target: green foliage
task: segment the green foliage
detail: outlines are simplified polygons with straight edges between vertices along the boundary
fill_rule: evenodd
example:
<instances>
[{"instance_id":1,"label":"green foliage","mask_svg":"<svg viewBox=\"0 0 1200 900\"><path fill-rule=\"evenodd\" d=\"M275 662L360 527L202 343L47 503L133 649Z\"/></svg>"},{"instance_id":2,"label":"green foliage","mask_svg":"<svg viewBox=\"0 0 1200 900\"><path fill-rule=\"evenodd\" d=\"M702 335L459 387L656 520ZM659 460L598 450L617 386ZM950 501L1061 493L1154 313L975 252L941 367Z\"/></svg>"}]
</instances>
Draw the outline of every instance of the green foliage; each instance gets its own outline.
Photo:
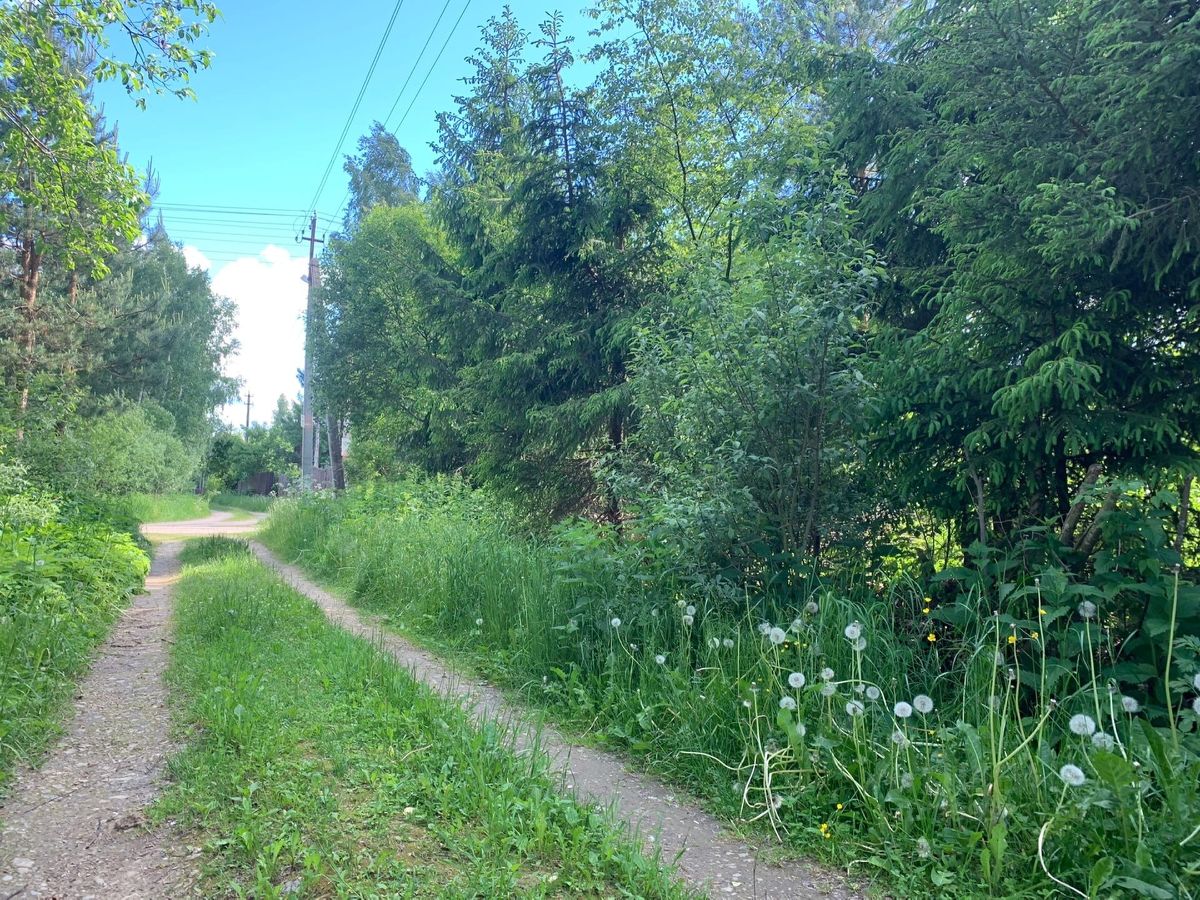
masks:
<instances>
[{"instance_id":1,"label":"green foliage","mask_svg":"<svg viewBox=\"0 0 1200 900\"><path fill-rule=\"evenodd\" d=\"M87 669L94 647L102 641L129 595L140 587L149 562L130 535L115 531L109 526L66 516L57 504L27 482L19 466L0 460L0 788L4 785L16 762L34 763L59 730L60 719L73 693L75 680Z\"/></svg>"},{"instance_id":2,"label":"green foliage","mask_svg":"<svg viewBox=\"0 0 1200 900\"><path fill-rule=\"evenodd\" d=\"M192 539L187 542L180 554L180 563L185 566L199 565L233 558L252 557L253 553L247 540L212 536Z\"/></svg>"},{"instance_id":3,"label":"green foliage","mask_svg":"<svg viewBox=\"0 0 1200 900\"><path fill-rule=\"evenodd\" d=\"M138 522L161 522L197 519L207 516L209 512L209 502L202 496L194 494L132 494L121 499L120 503L128 511L128 515Z\"/></svg>"},{"instance_id":4,"label":"green foliage","mask_svg":"<svg viewBox=\"0 0 1200 900\"><path fill-rule=\"evenodd\" d=\"M187 571L178 588L177 642L173 647L170 674L182 718L197 728L197 737L171 764L174 781L155 812L195 828L204 840L206 892L274 897L284 881L300 880L300 893L351 895L386 893L412 897L550 895L687 897L606 813L583 807L562 794L540 756L513 753L500 726L477 727L457 705L434 695L375 647L327 622L320 610L245 555L244 545L212 540L204 554L219 560Z\"/></svg>"},{"instance_id":5,"label":"green foliage","mask_svg":"<svg viewBox=\"0 0 1200 900\"><path fill-rule=\"evenodd\" d=\"M252 495L245 495L233 493L218 493L211 498L210 504L215 509L238 510L248 512L268 512L274 502L274 498L270 496Z\"/></svg>"},{"instance_id":6,"label":"green foliage","mask_svg":"<svg viewBox=\"0 0 1200 900\"><path fill-rule=\"evenodd\" d=\"M1138 881L1152 896L1184 889L1200 861L1187 839L1200 807L1200 722L1193 707L1200 667L1194 639L1183 630L1184 594L1173 595L1159 647L1173 647L1171 710L1132 687L1110 663L1111 640L1097 625L1117 622L1116 611L1061 570L1046 568L1039 577L1045 614L1030 621L991 611L997 602L1036 604L1037 592L991 594L973 586L956 604L941 604L900 581L883 592L813 589L809 594L759 595L734 612L659 563L651 541L619 542L610 531L583 524L562 528L545 543L516 539L502 509L453 485L400 484L334 499L287 500L274 507L264 538L392 625L457 654L602 740L627 747L736 818L769 822L789 843L844 861L865 859L905 893L957 896L1050 894L1056 878L1102 897ZM1075 607L1095 597L1099 611L1087 618ZM1073 772L1066 765L1080 766L1084 782L1072 787Z\"/></svg>"},{"instance_id":7,"label":"green foliage","mask_svg":"<svg viewBox=\"0 0 1200 900\"><path fill-rule=\"evenodd\" d=\"M216 487L223 489L233 489L242 480L264 472L271 472L278 476L295 474L297 470L296 450L282 428L275 424L268 426L254 424L242 434L230 432L222 433L213 438L205 465L206 474L216 480Z\"/></svg>"}]
</instances>

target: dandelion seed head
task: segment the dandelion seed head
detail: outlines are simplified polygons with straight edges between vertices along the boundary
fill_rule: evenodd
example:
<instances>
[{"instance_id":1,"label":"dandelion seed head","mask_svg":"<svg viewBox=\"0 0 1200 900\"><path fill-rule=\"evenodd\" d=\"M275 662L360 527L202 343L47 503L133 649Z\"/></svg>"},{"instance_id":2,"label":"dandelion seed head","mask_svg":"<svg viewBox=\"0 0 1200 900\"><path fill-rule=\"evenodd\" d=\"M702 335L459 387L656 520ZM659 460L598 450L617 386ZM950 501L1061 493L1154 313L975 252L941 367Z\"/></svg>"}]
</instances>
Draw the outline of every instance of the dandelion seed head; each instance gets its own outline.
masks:
<instances>
[{"instance_id":1,"label":"dandelion seed head","mask_svg":"<svg viewBox=\"0 0 1200 900\"><path fill-rule=\"evenodd\" d=\"M923 859L929 859L932 854L932 849L930 843L926 837L922 836L917 839L916 848L918 856Z\"/></svg>"},{"instance_id":2,"label":"dandelion seed head","mask_svg":"<svg viewBox=\"0 0 1200 900\"><path fill-rule=\"evenodd\" d=\"M779 795L773 795L771 803L774 810L778 810L782 806L783 802L783 797Z\"/></svg>"},{"instance_id":3,"label":"dandelion seed head","mask_svg":"<svg viewBox=\"0 0 1200 900\"><path fill-rule=\"evenodd\" d=\"M475 625L480 628L483 624L483 619L480 617L475 619Z\"/></svg>"},{"instance_id":4,"label":"dandelion seed head","mask_svg":"<svg viewBox=\"0 0 1200 900\"><path fill-rule=\"evenodd\" d=\"M786 639L786 633L782 628L774 627L768 631L768 638L773 645L781 645Z\"/></svg>"},{"instance_id":5,"label":"dandelion seed head","mask_svg":"<svg viewBox=\"0 0 1200 900\"><path fill-rule=\"evenodd\" d=\"M797 722L795 726L795 732L798 737L802 738L806 735L807 731L806 726L801 722Z\"/></svg>"},{"instance_id":6,"label":"dandelion seed head","mask_svg":"<svg viewBox=\"0 0 1200 900\"><path fill-rule=\"evenodd\" d=\"M859 700L851 700L846 703L845 708L847 715L854 717L861 716L864 711L864 706Z\"/></svg>"},{"instance_id":7,"label":"dandelion seed head","mask_svg":"<svg viewBox=\"0 0 1200 900\"><path fill-rule=\"evenodd\" d=\"M862 652L867 647L867 642L865 638L860 636L851 642L852 649L858 652Z\"/></svg>"},{"instance_id":8,"label":"dandelion seed head","mask_svg":"<svg viewBox=\"0 0 1200 900\"><path fill-rule=\"evenodd\" d=\"M1068 727L1073 734L1080 736L1090 736L1096 732L1096 723L1090 716L1080 713L1071 717L1068 723Z\"/></svg>"},{"instance_id":9,"label":"dandelion seed head","mask_svg":"<svg viewBox=\"0 0 1200 900\"><path fill-rule=\"evenodd\" d=\"M682 618L682 622L685 626L690 627L694 624L694 617L691 615L684 615Z\"/></svg>"},{"instance_id":10,"label":"dandelion seed head","mask_svg":"<svg viewBox=\"0 0 1200 900\"><path fill-rule=\"evenodd\" d=\"M1090 619L1095 617L1097 613L1097 607L1094 602L1085 599L1080 602L1077 607L1077 611L1080 616L1085 619Z\"/></svg>"},{"instance_id":11,"label":"dandelion seed head","mask_svg":"<svg viewBox=\"0 0 1200 900\"><path fill-rule=\"evenodd\" d=\"M760 634L766 636L771 630L771 626L768 622L763 622L758 625L758 630Z\"/></svg>"},{"instance_id":12,"label":"dandelion seed head","mask_svg":"<svg viewBox=\"0 0 1200 900\"><path fill-rule=\"evenodd\" d=\"M900 776L900 784L902 789L906 790L911 789L914 783L913 777L911 773L905 772Z\"/></svg>"},{"instance_id":13,"label":"dandelion seed head","mask_svg":"<svg viewBox=\"0 0 1200 900\"><path fill-rule=\"evenodd\" d=\"M880 699L881 695L879 688L873 685L869 685L866 689L865 694L869 700L875 701Z\"/></svg>"},{"instance_id":14,"label":"dandelion seed head","mask_svg":"<svg viewBox=\"0 0 1200 900\"><path fill-rule=\"evenodd\" d=\"M823 667L820 673L821 678L826 681L831 681L835 677L835 673L833 669L828 667Z\"/></svg>"},{"instance_id":15,"label":"dandelion seed head","mask_svg":"<svg viewBox=\"0 0 1200 900\"><path fill-rule=\"evenodd\" d=\"M1071 764L1064 764L1059 771L1059 776L1062 781L1069 786L1074 787L1082 786L1087 780L1084 772L1078 766Z\"/></svg>"},{"instance_id":16,"label":"dandelion seed head","mask_svg":"<svg viewBox=\"0 0 1200 900\"><path fill-rule=\"evenodd\" d=\"M618 617L612 617L610 625L611 624L612 628L618 628L622 625L622 620Z\"/></svg>"},{"instance_id":17,"label":"dandelion seed head","mask_svg":"<svg viewBox=\"0 0 1200 900\"><path fill-rule=\"evenodd\" d=\"M662 654L657 654L654 658L656 663L659 665L664 665L666 661L666 656Z\"/></svg>"},{"instance_id":18,"label":"dandelion seed head","mask_svg":"<svg viewBox=\"0 0 1200 900\"><path fill-rule=\"evenodd\" d=\"M1110 735L1104 732L1097 732L1091 736L1092 744L1099 749L1110 751L1115 747L1115 739Z\"/></svg>"},{"instance_id":19,"label":"dandelion seed head","mask_svg":"<svg viewBox=\"0 0 1200 900\"><path fill-rule=\"evenodd\" d=\"M894 714L897 718L906 719L912 716L913 712L913 707L908 703L904 701L898 701L894 706Z\"/></svg>"},{"instance_id":20,"label":"dandelion seed head","mask_svg":"<svg viewBox=\"0 0 1200 900\"><path fill-rule=\"evenodd\" d=\"M809 601L805 606L805 612L811 615L816 615L819 611L819 605L814 601Z\"/></svg>"},{"instance_id":21,"label":"dandelion seed head","mask_svg":"<svg viewBox=\"0 0 1200 900\"><path fill-rule=\"evenodd\" d=\"M928 714L932 712L934 708L934 701L927 695L919 694L912 700L912 705L916 711L922 714Z\"/></svg>"},{"instance_id":22,"label":"dandelion seed head","mask_svg":"<svg viewBox=\"0 0 1200 900\"><path fill-rule=\"evenodd\" d=\"M685 609L686 603L683 599L676 600L676 606L681 609Z\"/></svg>"},{"instance_id":23,"label":"dandelion seed head","mask_svg":"<svg viewBox=\"0 0 1200 900\"><path fill-rule=\"evenodd\" d=\"M780 699L779 704L780 708L784 710L794 711L798 707L795 699L789 696L785 696Z\"/></svg>"},{"instance_id":24,"label":"dandelion seed head","mask_svg":"<svg viewBox=\"0 0 1200 900\"><path fill-rule=\"evenodd\" d=\"M853 689L856 693L861 694L865 693L866 685L860 682L854 685Z\"/></svg>"},{"instance_id":25,"label":"dandelion seed head","mask_svg":"<svg viewBox=\"0 0 1200 900\"><path fill-rule=\"evenodd\" d=\"M656 618L660 615L658 609L652 609L651 612L651 616Z\"/></svg>"},{"instance_id":26,"label":"dandelion seed head","mask_svg":"<svg viewBox=\"0 0 1200 900\"><path fill-rule=\"evenodd\" d=\"M720 647L721 643L720 639L715 637L711 637L709 641L710 646L715 649Z\"/></svg>"},{"instance_id":27,"label":"dandelion seed head","mask_svg":"<svg viewBox=\"0 0 1200 900\"><path fill-rule=\"evenodd\" d=\"M689 616L694 616L696 612L696 606L688 604L685 608L685 614Z\"/></svg>"},{"instance_id":28,"label":"dandelion seed head","mask_svg":"<svg viewBox=\"0 0 1200 900\"><path fill-rule=\"evenodd\" d=\"M860 623L855 621L845 627L844 632L845 637L850 641L854 641L861 637L862 631L862 627Z\"/></svg>"},{"instance_id":29,"label":"dandelion seed head","mask_svg":"<svg viewBox=\"0 0 1200 900\"><path fill-rule=\"evenodd\" d=\"M907 747L909 743L909 740L903 732L899 730L894 730L891 736L891 739L893 743L902 748Z\"/></svg>"},{"instance_id":30,"label":"dandelion seed head","mask_svg":"<svg viewBox=\"0 0 1200 900\"><path fill-rule=\"evenodd\" d=\"M792 672L788 677L788 683L791 688L799 690L805 686L806 678L804 674L800 672Z\"/></svg>"},{"instance_id":31,"label":"dandelion seed head","mask_svg":"<svg viewBox=\"0 0 1200 900\"><path fill-rule=\"evenodd\" d=\"M733 640L730 638L724 638L721 642L722 646L726 649L732 649L735 645Z\"/></svg>"},{"instance_id":32,"label":"dandelion seed head","mask_svg":"<svg viewBox=\"0 0 1200 900\"><path fill-rule=\"evenodd\" d=\"M831 682L826 682L821 689L821 696L828 698L834 696L837 691L836 685Z\"/></svg>"},{"instance_id":33,"label":"dandelion seed head","mask_svg":"<svg viewBox=\"0 0 1200 900\"><path fill-rule=\"evenodd\" d=\"M790 630L797 631L801 628L803 624L802 620L799 617L795 617L790 624Z\"/></svg>"},{"instance_id":34,"label":"dandelion seed head","mask_svg":"<svg viewBox=\"0 0 1200 900\"><path fill-rule=\"evenodd\" d=\"M1127 695L1121 697L1121 704L1124 711L1130 714L1137 714L1140 710L1140 704L1137 699Z\"/></svg>"}]
</instances>

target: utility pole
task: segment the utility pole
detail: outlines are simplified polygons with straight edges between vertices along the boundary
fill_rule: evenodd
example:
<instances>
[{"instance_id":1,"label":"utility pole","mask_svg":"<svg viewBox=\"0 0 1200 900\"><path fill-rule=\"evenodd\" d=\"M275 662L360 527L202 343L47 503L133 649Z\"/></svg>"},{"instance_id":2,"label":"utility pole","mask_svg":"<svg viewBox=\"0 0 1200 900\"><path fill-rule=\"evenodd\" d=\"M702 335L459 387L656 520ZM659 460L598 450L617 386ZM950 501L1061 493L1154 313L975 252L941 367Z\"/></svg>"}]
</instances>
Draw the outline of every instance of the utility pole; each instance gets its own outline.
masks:
<instances>
[{"instance_id":1,"label":"utility pole","mask_svg":"<svg viewBox=\"0 0 1200 900\"><path fill-rule=\"evenodd\" d=\"M312 406L314 373L312 339L312 332L314 313L314 287L318 285L319 275L318 264L315 255L315 246L325 241L316 239L317 216L313 213L310 220L310 233L308 237L299 239L306 240L309 244L309 255L307 304L305 326L305 349L302 417L301 480L301 491L311 490L313 483L314 457L314 423Z\"/></svg>"},{"instance_id":2,"label":"utility pole","mask_svg":"<svg viewBox=\"0 0 1200 900\"><path fill-rule=\"evenodd\" d=\"M252 395L248 392L247 392L245 400L246 406L246 411L245 428L247 432L250 426L251 402Z\"/></svg>"}]
</instances>

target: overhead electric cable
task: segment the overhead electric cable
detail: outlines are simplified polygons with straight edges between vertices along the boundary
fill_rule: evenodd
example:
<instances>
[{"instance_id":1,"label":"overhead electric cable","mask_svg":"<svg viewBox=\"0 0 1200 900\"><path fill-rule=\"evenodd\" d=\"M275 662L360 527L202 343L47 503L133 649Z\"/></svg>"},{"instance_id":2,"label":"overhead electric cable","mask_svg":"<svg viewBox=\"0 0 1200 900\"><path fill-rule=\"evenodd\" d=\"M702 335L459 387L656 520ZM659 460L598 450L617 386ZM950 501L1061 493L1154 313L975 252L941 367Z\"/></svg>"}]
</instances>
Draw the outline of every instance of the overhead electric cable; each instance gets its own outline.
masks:
<instances>
[{"instance_id":1,"label":"overhead electric cable","mask_svg":"<svg viewBox=\"0 0 1200 900\"><path fill-rule=\"evenodd\" d=\"M400 11L405 0L397 0L389 20L352 107L328 161L317 189L309 206L314 210L327 182L333 167L341 152L342 146L351 127Z\"/></svg>"}]
</instances>

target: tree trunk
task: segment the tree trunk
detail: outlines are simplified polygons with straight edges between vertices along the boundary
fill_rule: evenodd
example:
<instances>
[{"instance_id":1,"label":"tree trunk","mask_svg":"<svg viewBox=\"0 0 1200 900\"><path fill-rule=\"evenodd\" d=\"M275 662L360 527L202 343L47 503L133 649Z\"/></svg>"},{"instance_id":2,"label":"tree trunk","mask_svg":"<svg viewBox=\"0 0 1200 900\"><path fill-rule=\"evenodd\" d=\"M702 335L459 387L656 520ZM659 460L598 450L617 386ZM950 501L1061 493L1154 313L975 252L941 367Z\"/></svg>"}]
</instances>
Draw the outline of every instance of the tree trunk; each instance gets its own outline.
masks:
<instances>
[{"instance_id":1,"label":"tree trunk","mask_svg":"<svg viewBox=\"0 0 1200 900\"><path fill-rule=\"evenodd\" d=\"M25 322L25 332L22 341L24 351L21 366L16 438L18 442L23 441L25 436L25 424L30 398L30 388L35 366L34 354L36 347L38 307L38 292L40 281L41 255L36 249L31 237L23 243L21 254L21 289Z\"/></svg>"},{"instance_id":2,"label":"tree trunk","mask_svg":"<svg viewBox=\"0 0 1200 900\"><path fill-rule=\"evenodd\" d=\"M327 442L332 472L332 479L333 487L337 490L345 490L345 478L342 454L342 423L340 418L331 413L327 413L326 420Z\"/></svg>"}]
</instances>

